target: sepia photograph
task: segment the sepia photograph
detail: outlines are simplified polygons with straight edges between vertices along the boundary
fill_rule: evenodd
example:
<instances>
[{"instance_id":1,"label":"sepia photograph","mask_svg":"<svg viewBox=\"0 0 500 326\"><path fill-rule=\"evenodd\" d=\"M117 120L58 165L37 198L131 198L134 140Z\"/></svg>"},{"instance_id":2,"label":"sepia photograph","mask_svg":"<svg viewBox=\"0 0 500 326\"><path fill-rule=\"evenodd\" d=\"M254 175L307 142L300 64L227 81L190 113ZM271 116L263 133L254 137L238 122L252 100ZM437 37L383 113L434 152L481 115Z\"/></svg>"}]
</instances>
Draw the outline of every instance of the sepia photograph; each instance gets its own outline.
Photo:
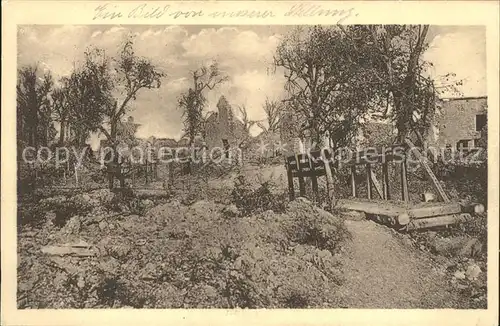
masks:
<instances>
[{"instance_id":1,"label":"sepia photograph","mask_svg":"<svg viewBox=\"0 0 500 326\"><path fill-rule=\"evenodd\" d=\"M17 213L18 232L17 303L19 309L68 308L435 308L487 309L487 142L486 35L484 26L393 25L281 26L244 26L22 25L18 27L17 88Z\"/></svg>"},{"instance_id":2,"label":"sepia photograph","mask_svg":"<svg viewBox=\"0 0 500 326\"><path fill-rule=\"evenodd\" d=\"M1 317L1 325L203 325L478 325L493 325L498 319L498 211L499 25L498 4L483 2L232 1L82 2L21 0L2 4L2 27Z\"/></svg>"}]
</instances>

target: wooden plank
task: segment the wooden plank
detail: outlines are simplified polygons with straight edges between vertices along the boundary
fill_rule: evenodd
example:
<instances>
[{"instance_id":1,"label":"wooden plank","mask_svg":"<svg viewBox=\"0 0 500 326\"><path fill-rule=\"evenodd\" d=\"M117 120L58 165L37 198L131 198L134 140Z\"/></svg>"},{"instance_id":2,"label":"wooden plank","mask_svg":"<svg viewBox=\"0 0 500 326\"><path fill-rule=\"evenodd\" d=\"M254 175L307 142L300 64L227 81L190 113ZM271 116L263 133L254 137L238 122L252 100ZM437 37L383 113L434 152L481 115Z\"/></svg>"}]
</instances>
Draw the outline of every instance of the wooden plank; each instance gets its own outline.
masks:
<instances>
[{"instance_id":1,"label":"wooden plank","mask_svg":"<svg viewBox=\"0 0 500 326\"><path fill-rule=\"evenodd\" d=\"M383 215L387 216L396 217L402 214L406 213L406 208L387 202L373 202L363 201L344 199L339 199L337 202L336 208L359 211L374 215Z\"/></svg>"},{"instance_id":2,"label":"wooden plank","mask_svg":"<svg viewBox=\"0 0 500 326\"><path fill-rule=\"evenodd\" d=\"M351 184L351 193L353 197L356 197L357 194L356 189L356 181L355 183L356 175L356 166L352 165L354 166L351 166L350 180Z\"/></svg>"},{"instance_id":3,"label":"wooden plank","mask_svg":"<svg viewBox=\"0 0 500 326\"><path fill-rule=\"evenodd\" d=\"M381 199L385 199L384 196L384 194L379 182L378 181L374 172L371 168L370 171L370 177L371 181L373 184L375 188Z\"/></svg>"},{"instance_id":4,"label":"wooden plank","mask_svg":"<svg viewBox=\"0 0 500 326\"><path fill-rule=\"evenodd\" d=\"M426 159L409 139L405 139L408 146L412 149L415 154L417 158L424 168L427 174L431 180L435 189L441 198L443 202L450 202L450 201L443 188L430 167L427 163Z\"/></svg>"},{"instance_id":5,"label":"wooden plank","mask_svg":"<svg viewBox=\"0 0 500 326\"><path fill-rule=\"evenodd\" d=\"M428 228L443 226L460 223L468 222L473 220L473 218L470 214L466 213L461 213L463 214L448 215L428 218L418 219L413 220L406 226L406 230L409 231Z\"/></svg>"},{"instance_id":6,"label":"wooden plank","mask_svg":"<svg viewBox=\"0 0 500 326\"><path fill-rule=\"evenodd\" d=\"M408 185L407 176L407 167L406 160L404 160L400 165L401 171L400 176L401 174L401 186L402 200L406 202L409 201Z\"/></svg>"},{"instance_id":7,"label":"wooden plank","mask_svg":"<svg viewBox=\"0 0 500 326\"><path fill-rule=\"evenodd\" d=\"M389 172L389 168L388 163L384 163L382 166L383 182L383 191L384 199L389 200L391 199L390 192L390 185Z\"/></svg>"},{"instance_id":8,"label":"wooden plank","mask_svg":"<svg viewBox=\"0 0 500 326\"><path fill-rule=\"evenodd\" d=\"M474 213L476 214L485 212L485 208L483 204L477 204L474 203L470 204L462 204L461 207L463 213Z\"/></svg>"},{"instance_id":9,"label":"wooden plank","mask_svg":"<svg viewBox=\"0 0 500 326\"><path fill-rule=\"evenodd\" d=\"M422 207L412 208L407 211L409 217L413 219L417 219L442 215L446 215L457 214L462 213L462 209L460 204L456 203L448 203L442 204L436 203L435 206Z\"/></svg>"},{"instance_id":10,"label":"wooden plank","mask_svg":"<svg viewBox=\"0 0 500 326\"><path fill-rule=\"evenodd\" d=\"M371 168L370 164L367 164L366 167L366 181L367 195L368 199L372 199L371 179Z\"/></svg>"}]
</instances>

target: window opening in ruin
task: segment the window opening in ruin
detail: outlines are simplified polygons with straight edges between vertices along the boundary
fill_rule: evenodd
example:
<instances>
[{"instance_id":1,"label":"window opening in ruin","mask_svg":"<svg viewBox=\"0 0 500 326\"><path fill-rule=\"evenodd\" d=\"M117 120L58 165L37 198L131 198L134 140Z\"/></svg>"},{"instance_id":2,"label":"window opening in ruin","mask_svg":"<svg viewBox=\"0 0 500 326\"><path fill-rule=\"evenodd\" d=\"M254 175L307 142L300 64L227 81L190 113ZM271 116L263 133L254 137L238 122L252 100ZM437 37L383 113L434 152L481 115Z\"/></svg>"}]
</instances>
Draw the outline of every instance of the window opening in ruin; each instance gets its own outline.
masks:
<instances>
[{"instance_id":1,"label":"window opening in ruin","mask_svg":"<svg viewBox=\"0 0 500 326\"><path fill-rule=\"evenodd\" d=\"M480 115L476 115L476 131L480 131L486 126L487 122L487 115L485 114L478 114Z\"/></svg>"},{"instance_id":2,"label":"window opening in ruin","mask_svg":"<svg viewBox=\"0 0 500 326\"><path fill-rule=\"evenodd\" d=\"M467 150L469 146L469 141L467 140L459 140L461 141L457 142L457 150L463 150L463 149Z\"/></svg>"}]
</instances>

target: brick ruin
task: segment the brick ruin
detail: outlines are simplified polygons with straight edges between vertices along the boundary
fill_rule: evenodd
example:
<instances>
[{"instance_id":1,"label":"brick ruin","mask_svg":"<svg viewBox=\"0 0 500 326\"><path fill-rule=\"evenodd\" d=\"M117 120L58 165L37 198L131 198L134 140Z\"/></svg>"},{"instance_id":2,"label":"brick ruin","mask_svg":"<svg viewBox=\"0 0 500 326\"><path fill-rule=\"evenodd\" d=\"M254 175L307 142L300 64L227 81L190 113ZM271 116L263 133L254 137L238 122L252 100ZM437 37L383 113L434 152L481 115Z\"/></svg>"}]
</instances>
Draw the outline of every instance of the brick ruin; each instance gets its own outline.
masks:
<instances>
[{"instance_id":1,"label":"brick ruin","mask_svg":"<svg viewBox=\"0 0 500 326\"><path fill-rule=\"evenodd\" d=\"M487 124L487 97L465 97L461 98L442 99L438 104L438 111L433 129L429 138L430 143L440 147L467 148L471 148L478 147L478 141L481 137L481 131Z\"/></svg>"},{"instance_id":2,"label":"brick ruin","mask_svg":"<svg viewBox=\"0 0 500 326\"><path fill-rule=\"evenodd\" d=\"M241 143L247 135L242 122L235 118L232 107L224 96L221 96L217 104L217 111L213 112L207 119L205 127L205 142L208 148L210 149L214 148L233 149L239 148Z\"/></svg>"}]
</instances>

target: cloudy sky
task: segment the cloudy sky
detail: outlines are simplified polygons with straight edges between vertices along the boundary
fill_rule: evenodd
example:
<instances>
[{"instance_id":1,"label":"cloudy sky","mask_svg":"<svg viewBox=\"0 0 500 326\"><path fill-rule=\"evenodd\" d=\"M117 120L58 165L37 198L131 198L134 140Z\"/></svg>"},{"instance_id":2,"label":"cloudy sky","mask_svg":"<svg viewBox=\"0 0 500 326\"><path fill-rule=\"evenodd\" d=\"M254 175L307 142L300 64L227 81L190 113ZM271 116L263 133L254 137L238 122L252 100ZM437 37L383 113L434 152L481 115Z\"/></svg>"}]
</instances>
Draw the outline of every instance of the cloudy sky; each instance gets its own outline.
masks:
<instances>
[{"instance_id":1,"label":"cloudy sky","mask_svg":"<svg viewBox=\"0 0 500 326\"><path fill-rule=\"evenodd\" d=\"M189 86L189 72L215 59L219 62L221 69L230 77L230 81L207 94L209 101L208 110L214 110L218 98L223 94L233 106L246 105L252 119L264 119L262 105L266 97L278 98L282 95L284 81L282 75L270 73L273 54L280 39L293 26L146 26L142 25L124 26L20 26L18 41L18 66L39 62L42 68L51 70L56 77L69 74L73 66L82 60L84 50L91 45L105 49L109 55L114 55L127 35L136 34L135 51L139 55L148 57L168 75L159 90L142 90L132 106L131 115L142 125L137 136L179 137L182 129L181 112L176 106L178 95ZM485 30L481 27L434 26L430 29L428 39L430 46L424 57L435 65L431 72L437 76L452 72L456 74L456 78L465 81L461 91L465 97L486 95L486 67Z\"/></svg>"}]
</instances>

